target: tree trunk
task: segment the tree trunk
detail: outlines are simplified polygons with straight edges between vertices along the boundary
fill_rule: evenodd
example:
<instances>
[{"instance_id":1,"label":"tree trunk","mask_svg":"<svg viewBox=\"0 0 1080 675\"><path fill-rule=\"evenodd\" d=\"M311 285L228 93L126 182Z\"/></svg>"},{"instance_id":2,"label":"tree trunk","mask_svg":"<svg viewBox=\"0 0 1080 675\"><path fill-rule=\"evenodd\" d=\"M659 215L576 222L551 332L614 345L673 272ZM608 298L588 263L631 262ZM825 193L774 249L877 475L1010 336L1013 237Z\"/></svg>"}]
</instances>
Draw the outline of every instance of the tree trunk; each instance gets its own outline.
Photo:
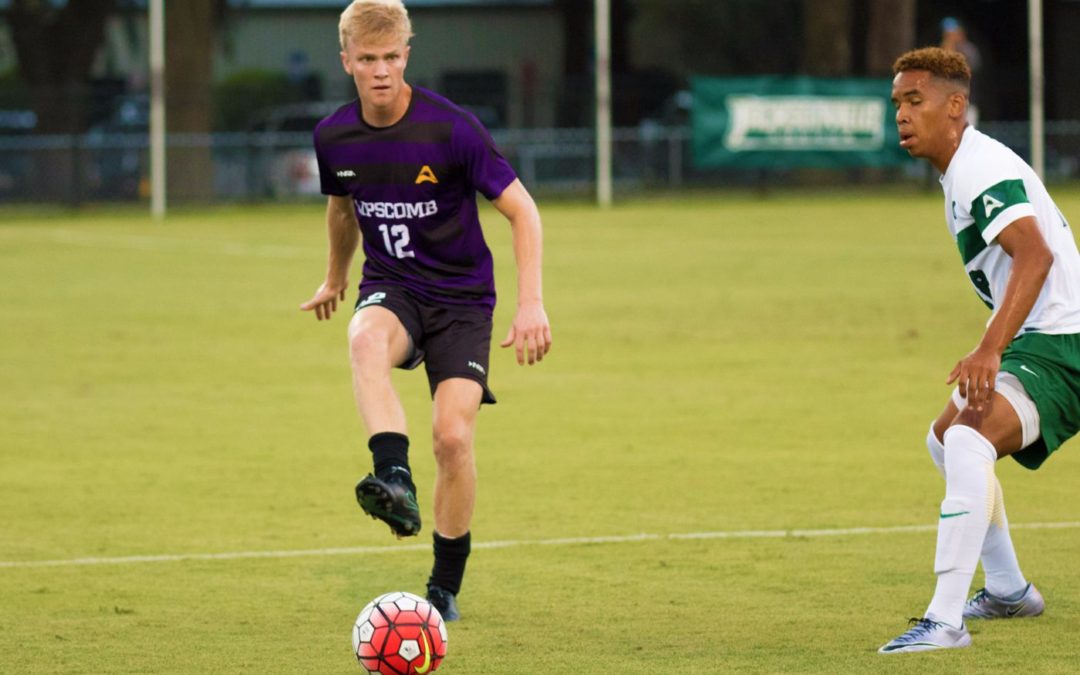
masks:
<instances>
[{"instance_id":1,"label":"tree trunk","mask_svg":"<svg viewBox=\"0 0 1080 675\"><path fill-rule=\"evenodd\" d=\"M892 65L898 56L914 47L916 6L916 0L868 0L868 23L866 53L866 72L871 77L892 77Z\"/></svg>"},{"instance_id":2,"label":"tree trunk","mask_svg":"<svg viewBox=\"0 0 1080 675\"><path fill-rule=\"evenodd\" d=\"M70 97L80 95L85 96L94 57L104 40L106 20L113 9L115 0L81 0L56 8L50 3L31 0L13 0L8 15L18 66L19 77L33 92L33 102L38 119L37 133L71 133L85 130L86 120L84 115L75 114L85 109L83 102L74 102Z\"/></svg>"},{"instance_id":3,"label":"tree trunk","mask_svg":"<svg viewBox=\"0 0 1080 675\"><path fill-rule=\"evenodd\" d=\"M851 0L804 0L804 42L805 46L803 67L805 74L824 77L844 77L851 75L852 63L851 34L852 28L852 9Z\"/></svg>"},{"instance_id":4,"label":"tree trunk","mask_svg":"<svg viewBox=\"0 0 1080 675\"><path fill-rule=\"evenodd\" d=\"M71 141L69 147L40 150L34 153L30 184L34 191L25 198L61 201L76 204L81 201L81 167L77 145L78 137L87 127L90 69L96 54L104 39L106 21L114 6L114 0L80 0L58 8L49 3L32 0L13 0L7 15L16 54L18 75L30 92L30 104L37 117L35 134L68 135Z\"/></svg>"},{"instance_id":5,"label":"tree trunk","mask_svg":"<svg viewBox=\"0 0 1080 675\"><path fill-rule=\"evenodd\" d=\"M212 130L212 72L218 21L220 17L218 0L187 0L167 4L165 11L166 52L165 57L166 123L169 139L166 173L169 197L181 200L208 200L214 196L214 164L209 143L201 143Z\"/></svg>"}]
</instances>

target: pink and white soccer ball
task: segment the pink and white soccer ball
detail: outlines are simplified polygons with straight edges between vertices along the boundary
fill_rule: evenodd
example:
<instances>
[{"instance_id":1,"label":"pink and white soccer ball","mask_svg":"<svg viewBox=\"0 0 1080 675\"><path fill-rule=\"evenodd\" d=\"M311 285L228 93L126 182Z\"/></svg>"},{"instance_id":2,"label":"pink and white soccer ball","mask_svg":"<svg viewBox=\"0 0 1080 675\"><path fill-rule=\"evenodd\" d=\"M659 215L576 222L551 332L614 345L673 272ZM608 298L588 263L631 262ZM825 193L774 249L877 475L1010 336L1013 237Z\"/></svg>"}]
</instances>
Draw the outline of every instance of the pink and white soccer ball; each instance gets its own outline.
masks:
<instances>
[{"instance_id":1,"label":"pink and white soccer ball","mask_svg":"<svg viewBox=\"0 0 1080 675\"><path fill-rule=\"evenodd\" d=\"M437 609L428 600L407 592L391 592L375 598L360 612L353 626L352 641L356 657L361 667L371 674L386 675L425 675L437 669L446 655L448 637L445 625Z\"/></svg>"}]
</instances>

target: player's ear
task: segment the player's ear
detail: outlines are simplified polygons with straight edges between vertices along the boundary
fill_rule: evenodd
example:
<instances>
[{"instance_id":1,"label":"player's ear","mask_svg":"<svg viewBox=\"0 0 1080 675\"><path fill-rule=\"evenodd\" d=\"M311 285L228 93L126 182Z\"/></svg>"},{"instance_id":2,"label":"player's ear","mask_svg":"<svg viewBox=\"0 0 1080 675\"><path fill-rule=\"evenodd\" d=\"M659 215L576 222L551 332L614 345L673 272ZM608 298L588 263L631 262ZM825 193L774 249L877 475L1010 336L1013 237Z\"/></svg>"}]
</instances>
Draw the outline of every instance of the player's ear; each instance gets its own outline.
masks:
<instances>
[{"instance_id":1,"label":"player's ear","mask_svg":"<svg viewBox=\"0 0 1080 675\"><path fill-rule=\"evenodd\" d=\"M348 52L343 50L340 54L341 61L344 69L347 74L352 75Z\"/></svg>"},{"instance_id":2,"label":"player's ear","mask_svg":"<svg viewBox=\"0 0 1080 675\"><path fill-rule=\"evenodd\" d=\"M962 92L955 92L949 95L949 102L948 106L949 116L954 119L966 118L966 110L968 103L967 95Z\"/></svg>"},{"instance_id":3,"label":"player's ear","mask_svg":"<svg viewBox=\"0 0 1080 675\"><path fill-rule=\"evenodd\" d=\"M408 66L407 65L408 60L411 49L411 45L406 44L403 50L402 55L404 65Z\"/></svg>"}]
</instances>

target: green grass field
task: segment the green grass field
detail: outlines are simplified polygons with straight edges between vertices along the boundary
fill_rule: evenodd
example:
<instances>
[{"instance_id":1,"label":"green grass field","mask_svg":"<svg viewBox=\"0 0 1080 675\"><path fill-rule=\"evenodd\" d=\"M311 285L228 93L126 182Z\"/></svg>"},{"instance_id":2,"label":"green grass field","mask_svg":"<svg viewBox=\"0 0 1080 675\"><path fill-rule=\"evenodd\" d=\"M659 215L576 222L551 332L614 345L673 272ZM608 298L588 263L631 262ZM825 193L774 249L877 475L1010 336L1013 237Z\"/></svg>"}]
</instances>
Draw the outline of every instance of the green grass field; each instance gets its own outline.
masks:
<instances>
[{"instance_id":1,"label":"green grass field","mask_svg":"<svg viewBox=\"0 0 1080 675\"><path fill-rule=\"evenodd\" d=\"M460 621L452 625L444 673L1075 672L1080 596L1076 489L1080 452L1074 440L1036 474L1004 461L998 465L1022 566L1048 599L1048 613L1039 619L973 625L973 649L923 655L880 656L875 650L924 610L933 590L934 524L943 488L922 441L950 391L943 381L957 359L974 346L988 315L969 286L946 230L938 193L835 193L646 199L602 212L586 205L541 204L546 226L545 296L556 342L549 359L531 370L495 347L491 383L501 402L481 413L478 440L480 495ZM430 566L430 530L403 544L359 511L352 485L370 466L364 432L354 412L346 355L347 312L323 324L296 308L322 280L325 256L323 208L315 204L178 212L158 226L140 212L0 212L0 380L0 671L16 673L358 673L350 648L351 622L368 599L391 590L422 591ZM422 373L400 373L397 382L409 415L422 508L431 508L430 402ZM495 341L504 336L515 300L508 227L488 208L485 221L501 284ZM1080 220L1080 191L1055 192L1064 212Z\"/></svg>"}]
</instances>

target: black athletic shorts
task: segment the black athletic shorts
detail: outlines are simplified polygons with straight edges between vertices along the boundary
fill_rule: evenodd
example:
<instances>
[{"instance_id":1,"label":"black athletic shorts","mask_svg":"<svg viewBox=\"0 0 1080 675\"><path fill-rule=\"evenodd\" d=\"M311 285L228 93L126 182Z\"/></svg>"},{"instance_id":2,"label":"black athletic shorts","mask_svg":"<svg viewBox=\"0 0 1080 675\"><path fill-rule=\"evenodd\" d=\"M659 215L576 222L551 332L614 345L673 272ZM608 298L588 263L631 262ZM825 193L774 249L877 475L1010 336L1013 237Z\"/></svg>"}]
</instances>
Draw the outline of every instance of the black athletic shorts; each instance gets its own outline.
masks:
<instances>
[{"instance_id":1,"label":"black athletic shorts","mask_svg":"<svg viewBox=\"0 0 1080 675\"><path fill-rule=\"evenodd\" d=\"M479 383L483 390L482 403L493 404L497 401L487 385L490 346L493 323L491 315L483 308L432 302L420 297L403 287L389 284L367 285L355 305L355 312L369 306L379 306L388 309L398 317L411 339L412 351L398 368L410 370L424 362L432 397L438 384L444 380L459 377L473 380Z\"/></svg>"}]
</instances>

